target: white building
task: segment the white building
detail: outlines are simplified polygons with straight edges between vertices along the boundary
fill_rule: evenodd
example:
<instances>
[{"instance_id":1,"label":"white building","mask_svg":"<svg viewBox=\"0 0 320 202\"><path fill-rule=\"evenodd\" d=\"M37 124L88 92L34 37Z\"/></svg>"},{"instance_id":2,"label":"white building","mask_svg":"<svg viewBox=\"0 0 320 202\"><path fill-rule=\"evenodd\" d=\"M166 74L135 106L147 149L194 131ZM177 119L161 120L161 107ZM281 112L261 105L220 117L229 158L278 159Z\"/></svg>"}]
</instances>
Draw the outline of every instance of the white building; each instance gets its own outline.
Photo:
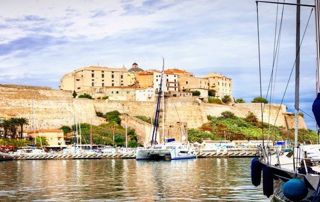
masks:
<instances>
[{"instance_id":1,"label":"white building","mask_svg":"<svg viewBox=\"0 0 320 202\"><path fill-rule=\"evenodd\" d=\"M154 101L155 93L153 92L155 92L153 88L145 88L143 89L137 89L136 92L136 101Z\"/></svg>"}]
</instances>

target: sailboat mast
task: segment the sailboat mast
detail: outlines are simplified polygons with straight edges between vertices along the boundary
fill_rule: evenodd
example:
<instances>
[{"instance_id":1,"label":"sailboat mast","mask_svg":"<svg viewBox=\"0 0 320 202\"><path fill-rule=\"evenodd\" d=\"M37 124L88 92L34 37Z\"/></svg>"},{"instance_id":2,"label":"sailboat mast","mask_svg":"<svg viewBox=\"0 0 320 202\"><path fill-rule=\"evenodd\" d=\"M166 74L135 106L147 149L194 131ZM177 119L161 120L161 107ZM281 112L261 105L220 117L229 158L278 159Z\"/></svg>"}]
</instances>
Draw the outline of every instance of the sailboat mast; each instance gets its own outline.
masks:
<instances>
[{"instance_id":1,"label":"sailboat mast","mask_svg":"<svg viewBox=\"0 0 320 202\"><path fill-rule=\"evenodd\" d=\"M297 148L298 144L298 136L299 118L299 114L300 104L299 97L300 75L300 9L300 0L297 0L296 13L296 49L295 70L295 132L294 147Z\"/></svg>"},{"instance_id":2,"label":"sailboat mast","mask_svg":"<svg viewBox=\"0 0 320 202\"><path fill-rule=\"evenodd\" d=\"M317 55L316 76L316 92L317 94L320 93L320 60L319 62L320 54L320 20L320 15L319 11L320 7L320 2L319 0L315 0L315 18L316 36L316 42L317 48L316 46Z\"/></svg>"},{"instance_id":3,"label":"sailboat mast","mask_svg":"<svg viewBox=\"0 0 320 202\"><path fill-rule=\"evenodd\" d=\"M163 89L162 93L163 97L162 103L163 101L162 108L163 106L162 120L163 124L162 125L162 136L163 140L162 138L163 143L165 143L165 92ZM164 71L164 58L163 61L163 73L165 76ZM168 82L165 82L166 86L164 87L168 88ZM166 76L162 79L167 79L167 76Z\"/></svg>"}]
</instances>

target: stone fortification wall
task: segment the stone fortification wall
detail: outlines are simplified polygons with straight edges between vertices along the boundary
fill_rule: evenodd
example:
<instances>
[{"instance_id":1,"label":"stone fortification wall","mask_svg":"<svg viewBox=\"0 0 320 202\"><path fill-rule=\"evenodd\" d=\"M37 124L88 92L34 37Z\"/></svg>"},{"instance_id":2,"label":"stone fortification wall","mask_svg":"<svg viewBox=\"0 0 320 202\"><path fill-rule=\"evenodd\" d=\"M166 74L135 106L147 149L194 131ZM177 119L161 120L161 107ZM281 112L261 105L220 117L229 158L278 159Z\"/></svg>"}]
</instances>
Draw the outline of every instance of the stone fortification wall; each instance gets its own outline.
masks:
<instances>
[{"instance_id":1,"label":"stone fortification wall","mask_svg":"<svg viewBox=\"0 0 320 202\"><path fill-rule=\"evenodd\" d=\"M4 85L0 85L0 117L6 118L15 117L23 117L29 119L29 125L26 125L26 129L39 129L58 128L64 125L72 125L76 122L84 122L98 124L103 121L96 116L93 101L91 100L73 99L71 93L62 91L54 90L47 88L30 87L10 85L11 86Z\"/></svg>"},{"instance_id":2,"label":"stone fortification wall","mask_svg":"<svg viewBox=\"0 0 320 202\"><path fill-rule=\"evenodd\" d=\"M131 116L145 115L143 116L153 117L155 112L155 102L116 101L104 100L73 99L70 92L55 90L49 88L9 85L0 85L0 118L20 117L24 117L28 119L30 123L27 127L28 129L37 128L37 129L58 128L64 125L71 125L75 122L83 122L95 124L101 124L104 120L96 116L97 111L105 113L110 111L117 110L123 113L127 113ZM193 97L171 97L165 99L165 123L187 123L187 128L197 128L207 121L207 115L220 116L221 112L226 111L230 111L241 117L245 117L249 111L253 112L259 120L261 116L260 104L248 103L230 105L222 105L203 103ZM293 120L293 116L286 112L285 106L275 105L266 105L263 112L265 122L273 123L280 107L281 108L275 125L287 127L292 127ZM300 117L300 128L305 128L306 126L302 117Z\"/></svg>"},{"instance_id":3,"label":"stone fortification wall","mask_svg":"<svg viewBox=\"0 0 320 202\"><path fill-rule=\"evenodd\" d=\"M121 124L124 128L127 124L127 126L133 129L135 129L135 131L138 137L138 141L143 144L148 144L148 140L150 139L151 130L152 128L151 124L149 124L137 118L129 116L122 115L121 118ZM159 135L158 136L159 138Z\"/></svg>"},{"instance_id":4,"label":"stone fortification wall","mask_svg":"<svg viewBox=\"0 0 320 202\"><path fill-rule=\"evenodd\" d=\"M206 113L204 113L203 108L196 99L192 98L165 98L165 123L186 122L188 127L189 128L196 128L200 126L207 121ZM155 109L156 102L142 102L128 101L124 101L96 100L95 103L95 109L100 112L105 113L110 111L117 110L122 113L127 113L133 116L137 116L141 115L150 117L154 117Z\"/></svg>"}]
</instances>

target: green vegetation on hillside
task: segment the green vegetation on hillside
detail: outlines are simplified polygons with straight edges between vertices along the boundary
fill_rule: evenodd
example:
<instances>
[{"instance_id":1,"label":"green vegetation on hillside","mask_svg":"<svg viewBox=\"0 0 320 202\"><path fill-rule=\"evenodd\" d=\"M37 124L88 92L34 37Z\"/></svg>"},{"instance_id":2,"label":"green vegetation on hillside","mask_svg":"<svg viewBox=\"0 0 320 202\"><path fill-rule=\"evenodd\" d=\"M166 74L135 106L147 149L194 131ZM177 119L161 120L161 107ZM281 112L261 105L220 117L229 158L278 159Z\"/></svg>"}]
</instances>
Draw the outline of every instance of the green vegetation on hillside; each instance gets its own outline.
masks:
<instances>
[{"instance_id":1,"label":"green vegetation on hillside","mask_svg":"<svg viewBox=\"0 0 320 202\"><path fill-rule=\"evenodd\" d=\"M107 122L98 126L92 125L93 143L96 144L108 145L121 146L125 146L125 129L119 124L121 123L120 112L115 110L116 111L111 111L104 114L100 112L97 112L97 116L105 118ZM90 144L90 128L91 128L90 124L84 123L80 123L80 131L78 127L78 129L81 133L82 140L81 141L82 144ZM138 147L138 138L134 130L128 127L128 147ZM68 131L68 127L62 127L61 129ZM73 125L71 129L75 130L75 125Z\"/></svg>"},{"instance_id":2,"label":"green vegetation on hillside","mask_svg":"<svg viewBox=\"0 0 320 202\"><path fill-rule=\"evenodd\" d=\"M226 111L222 113L220 117L208 116L209 122L204 124L198 129L190 129L188 132L190 142L201 142L206 139L217 140L225 139L230 140L252 140L263 139L262 131L261 127L262 125L253 114L254 113L249 113L246 118L237 117L231 112ZM266 124L263 124L263 133L265 139L278 140L293 140L294 136L294 130L286 130L283 128L270 125ZM317 136L314 131L301 129L299 131L299 142L314 143L317 141Z\"/></svg>"},{"instance_id":3,"label":"green vegetation on hillside","mask_svg":"<svg viewBox=\"0 0 320 202\"><path fill-rule=\"evenodd\" d=\"M96 144L108 145L121 146L125 146L125 128L124 128L120 125L114 122L112 122L108 123L102 124L98 126L93 126L92 124L93 143ZM85 123L81 123L80 125L81 135L82 140L81 141L82 144L89 144L90 142L90 124ZM138 145L138 139L136 134L134 130L130 128L128 128L128 146L131 147L137 147ZM75 128L75 126L72 127Z\"/></svg>"},{"instance_id":4,"label":"green vegetation on hillside","mask_svg":"<svg viewBox=\"0 0 320 202\"><path fill-rule=\"evenodd\" d=\"M86 93L83 94L78 96L78 98L82 98L93 99L91 95Z\"/></svg>"},{"instance_id":5,"label":"green vegetation on hillside","mask_svg":"<svg viewBox=\"0 0 320 202\"><path fill-rule=\"evenodd\" d=\"M256 97L250 102L255 103L263 103L267 104L268 102L269 101L265 98L261 97Z\"/></svg>"},{"instance_id":6,"label":"green vegetation on hillside","mask_svg":"<svg viewBox=\"0 0 320 202\"><path fill-rule=\"evenodd\" d=\"M151 122L151 117L143 116L134 116L137 118L150 124Z\"/></svg>"}]
</instances>

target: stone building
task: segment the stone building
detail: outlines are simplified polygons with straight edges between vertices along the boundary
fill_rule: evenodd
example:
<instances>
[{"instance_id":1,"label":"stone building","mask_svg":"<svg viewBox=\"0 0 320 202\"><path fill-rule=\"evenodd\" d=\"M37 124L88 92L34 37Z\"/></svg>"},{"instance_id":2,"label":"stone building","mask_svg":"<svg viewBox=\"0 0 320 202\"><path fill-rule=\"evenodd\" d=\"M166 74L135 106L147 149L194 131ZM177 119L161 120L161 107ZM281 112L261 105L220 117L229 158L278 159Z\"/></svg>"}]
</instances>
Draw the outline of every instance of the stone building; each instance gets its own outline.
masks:
<instances>
[{"instance_id":1,"label":"stone building","mask_svg":"<svg viewBox=\"0 0 320 202\"><path fill-rule=\"evenodd\" d=\"M232 97L232 79L225 76L221 74L215 73L211 73L204 77L204 78L208 80L208 89L211 90L215 90L216 94L216 97L221 98L222 98L227 95L230 95L228 96Z\"/></svg>"},{"instance_id":2,"label":"stone building","mask_svg":"<svg viewBox=\"0 0 320 202\"><path fill-rule=\"evenodd\" d=\"M63 76L60 82L60 89L65 90L78 92L82 92L95 93L100 91L104 87L131 86L135 84L135 78L134 73L128 72L127 68L115 68L95 66L88 66L90 67L85 67L77 69Z\"/></svg>"},{"instance_id":3,"label":"stone building","mask_svg":"<svg viewBox=\"0 0 320 202\"><path fill-rule=\"evenodd\" d=\"M65 146L64 134L62 130L60 129L39 129L41 130L36 130L27 132L27 135L32 138L42 137L46 138L46 140L48 144L49 147L61 147Z\"/></svg>"}]
</instances>

